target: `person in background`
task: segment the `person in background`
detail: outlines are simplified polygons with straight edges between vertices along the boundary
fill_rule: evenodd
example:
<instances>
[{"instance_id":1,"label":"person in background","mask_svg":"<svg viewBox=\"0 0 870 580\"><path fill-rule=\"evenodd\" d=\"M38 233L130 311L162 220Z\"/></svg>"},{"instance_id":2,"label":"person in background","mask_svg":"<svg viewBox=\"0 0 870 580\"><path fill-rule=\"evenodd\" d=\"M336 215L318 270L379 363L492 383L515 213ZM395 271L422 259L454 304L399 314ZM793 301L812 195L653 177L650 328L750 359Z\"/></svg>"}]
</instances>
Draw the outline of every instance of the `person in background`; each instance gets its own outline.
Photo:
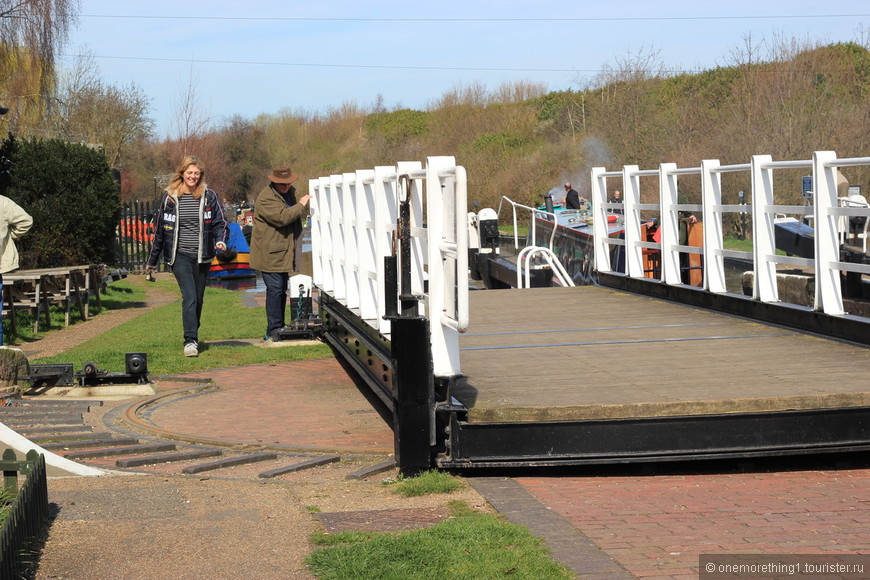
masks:
<instances>
[{"instance_id":1,"label":"person in background","mask_svg":"<svg viewBox=\"0 0 870 580\"><path fill-rule=\"evenodd\" d=\"M581 200L578 192L574 190L570 182L565 182L564 187L566 192L565 205L566 209L581 209Z\"/></svg>"},{"instance_id":2,"label":"person in background","mask_svg":"<svg viewBox=\"0 0 870 580\"><path fill-rule=\"evenodd\" d=\"M187 155L178 167L170 184L163 196L157 215L156 230L146 268L146 274L150 275L156 268L161 255L174 274L182 295L183 352L186 357L198 357L200 347L198 337L206 282L210 264L216 252L226 250L227 224L220 198L205 182L205 169L199 159Z\"/></svg>"},{"instance_id":3,"label":"person in background","mask_svg":"<svg viewBox=\"0 0 870 580\"><path fill-rule=\"evenodd\" d=\"M608 201L611 203L615 203L622 204L623 202L620 190L615 190L611 197ZM611 208L610 212L614 214L623 214L625 210L621 207L616 208Z\"/></svg>"},{"instance_id":4,"label":"person in background","mask_svg":"<svg viewBox=\"0 0 870 580\"><path fill-rule=\"evenodd\" d=\"M305 195L297 200L295 187L291 184L298 179L299 175L286 166L277 166L268 176L270 183L256 196L250 258L251 267L261 272L266 289L266 333L263 339L269 341L280 340L279 332L285 327L285 314L287 299L287 290L290 272L299 272L301 265L303 221L311 195Z\"/></svg>"},{"instance_id":5,"label":"person in background","mask_svg":"<svg viewBox=\"0 0 870 580\"><path fill-rule=\"evenodd\" d=\"M0 313L2 313L3 297L3 287L2 274L9 273L19 268L19 255L14 242L30 230L34 220L30 215L10 198L0 195ZM4 345L2 324L0 322L0 346Z\"/></svg>"}]
</instances>

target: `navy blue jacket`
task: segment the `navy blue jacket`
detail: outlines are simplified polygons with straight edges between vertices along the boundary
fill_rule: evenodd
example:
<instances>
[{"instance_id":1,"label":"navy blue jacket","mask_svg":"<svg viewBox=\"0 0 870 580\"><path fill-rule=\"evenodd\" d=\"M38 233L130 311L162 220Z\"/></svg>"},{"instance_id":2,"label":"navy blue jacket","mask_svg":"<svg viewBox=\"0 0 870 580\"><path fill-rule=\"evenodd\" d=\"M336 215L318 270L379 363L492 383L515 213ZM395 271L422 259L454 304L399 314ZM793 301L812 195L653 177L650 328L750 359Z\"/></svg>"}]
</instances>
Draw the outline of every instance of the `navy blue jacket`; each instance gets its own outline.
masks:
<instances>
[{"instance_id":1,"label":"navy blue jacket","mask_svg":"<svg viewBox=\"0 0 870 580\"><path fill-rule=\"evenodd\" d=\"M200 233L198 257L200 263L211 262L215 255L215 245L219 242L226 243L227 233L227 224L222 205L219 198L215 192L206 188L200 200L199 216L200 220ZM156 231L147 263L149 267L156 267L161 254L168 265L174 264L177 247L177 234L178 210L177 197L166 192L162 199L155 224Z\"/></svg>"}]
</instances>

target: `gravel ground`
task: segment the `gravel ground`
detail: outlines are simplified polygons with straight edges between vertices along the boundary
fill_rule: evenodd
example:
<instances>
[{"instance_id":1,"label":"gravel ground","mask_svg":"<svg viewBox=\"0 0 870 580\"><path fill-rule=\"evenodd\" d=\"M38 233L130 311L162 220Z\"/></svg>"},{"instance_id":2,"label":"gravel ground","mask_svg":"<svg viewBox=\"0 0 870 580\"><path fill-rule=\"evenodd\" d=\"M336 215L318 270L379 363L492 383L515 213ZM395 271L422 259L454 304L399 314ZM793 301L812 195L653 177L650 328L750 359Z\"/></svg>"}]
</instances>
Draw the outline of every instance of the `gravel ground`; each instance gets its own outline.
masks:
<instances>
[{"instance_id":1,"label":"gravel ground","mask_svg":"<svg viewBox=\"0 0 870 580\"><path fill-rule=\"evenodd\" d=\"M237 478L148 474L109 475L102 477L53 478L49 482L49 498L56 515L45 542L34 578L78 580L231 579L300 579L313 577L303 564L306 556L313 548L308 539L312 532L325 530L317 518L327 516L336 531L352 530L385 531L396 529L395 520L400 520L405 529L417 519L424 525L432 522L433 511L447 516L450 501L463 501L481 511L493 511L470 485L456 492L405 499L396 495L382 482L397 475L395 470L363 480L348 480L345 476L361 465L341 462L270 481ZM402 510L393 516L387 510Z\"/></svg>"},{"instance_id":2,"label":"gravel ground","mask_svg":"<svg viewBox=\"0 0 870 580\"><path fill-rule=\"evenodd\" d=\"M312 578L303 561L312 548L308 539L312 532L324 529L316 517L330 516L332 524L353 519L353 529L360 529L359 520L371 521L367 528L376 531L390 529L386 510L404 510L403 524L419 511L421 525L432 519L432 513L447 513L447 503L458 499L482 511L493 511L471 486L447 495L399 498L382 481L398 476L396 469L362 480L348 480L346 475L363 467L357 460L343 461L266 481L251 477L242 472L225 476L184 476L158 473L114 474L101 477L58 477L49 480L49 499L55 514L32 578L41 579L96 580L115 579L285 579ZM58 354L177 296L157 293L156 288L137 277L131 281L144 287L149 293L147 305L106 313L48 334L44 338L21 347L30 359ZM365 458L372 465L388 458Z\"/></svg>"}]
</instances>

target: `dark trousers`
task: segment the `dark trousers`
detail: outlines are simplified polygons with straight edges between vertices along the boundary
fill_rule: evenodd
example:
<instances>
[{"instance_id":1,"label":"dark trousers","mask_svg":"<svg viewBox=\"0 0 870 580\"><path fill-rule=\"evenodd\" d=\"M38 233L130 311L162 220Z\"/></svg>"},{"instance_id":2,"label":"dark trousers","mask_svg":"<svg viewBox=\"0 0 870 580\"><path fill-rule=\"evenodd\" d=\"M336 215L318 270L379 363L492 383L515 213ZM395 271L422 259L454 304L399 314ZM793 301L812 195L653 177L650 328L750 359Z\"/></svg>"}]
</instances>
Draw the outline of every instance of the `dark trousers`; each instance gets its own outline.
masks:
<instances>
[{"instance_id":1,"label":"dark trousers","mask_svg":"<svg viewBox=\"0 0 870 580\"><path fill-rule=\"evenodd\" d=\"M207 276L211 263L199 263L196 257L188 254L177 253L172 269L174 275L178 283L182 296L182 320L184 332L184 343L197 341Z\"/></svg>"},{"instance_id":2,"label":"dark trousers","mask_svg":"<svg viewBox=\"0 0 870 580\"><path fill-rule=\"evenodd\" d=\"M287 299L287 290L289 278L289 273L260 272L266 287L266 311L267 323L266 334L270 335L274 332L285 326L285 314Z\"/></svg>"}]
</instances>

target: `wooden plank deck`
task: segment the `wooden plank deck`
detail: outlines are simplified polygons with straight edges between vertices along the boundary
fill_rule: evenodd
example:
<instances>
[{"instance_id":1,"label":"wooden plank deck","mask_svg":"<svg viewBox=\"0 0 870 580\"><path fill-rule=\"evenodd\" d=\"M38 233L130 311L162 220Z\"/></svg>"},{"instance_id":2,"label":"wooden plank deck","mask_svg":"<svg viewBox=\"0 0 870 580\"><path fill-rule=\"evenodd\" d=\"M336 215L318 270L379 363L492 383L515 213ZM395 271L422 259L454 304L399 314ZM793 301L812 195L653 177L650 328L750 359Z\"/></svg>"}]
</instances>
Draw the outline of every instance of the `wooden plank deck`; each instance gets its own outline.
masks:
<instances>
[{"instance_id":1,"label":"wooden plank deck","mask_svg":"<svg viewBox=\"0 0 870 580\"><path fill-rule=\"evenodd\" d=\"M471 327L460 339L462 373L466 376L451 392L469 408L469 421L546 421L665 416L870 406L870 349L766 324L602 287L586 287L475 291L470 294Z\"/></svg>"}]
</instances>

